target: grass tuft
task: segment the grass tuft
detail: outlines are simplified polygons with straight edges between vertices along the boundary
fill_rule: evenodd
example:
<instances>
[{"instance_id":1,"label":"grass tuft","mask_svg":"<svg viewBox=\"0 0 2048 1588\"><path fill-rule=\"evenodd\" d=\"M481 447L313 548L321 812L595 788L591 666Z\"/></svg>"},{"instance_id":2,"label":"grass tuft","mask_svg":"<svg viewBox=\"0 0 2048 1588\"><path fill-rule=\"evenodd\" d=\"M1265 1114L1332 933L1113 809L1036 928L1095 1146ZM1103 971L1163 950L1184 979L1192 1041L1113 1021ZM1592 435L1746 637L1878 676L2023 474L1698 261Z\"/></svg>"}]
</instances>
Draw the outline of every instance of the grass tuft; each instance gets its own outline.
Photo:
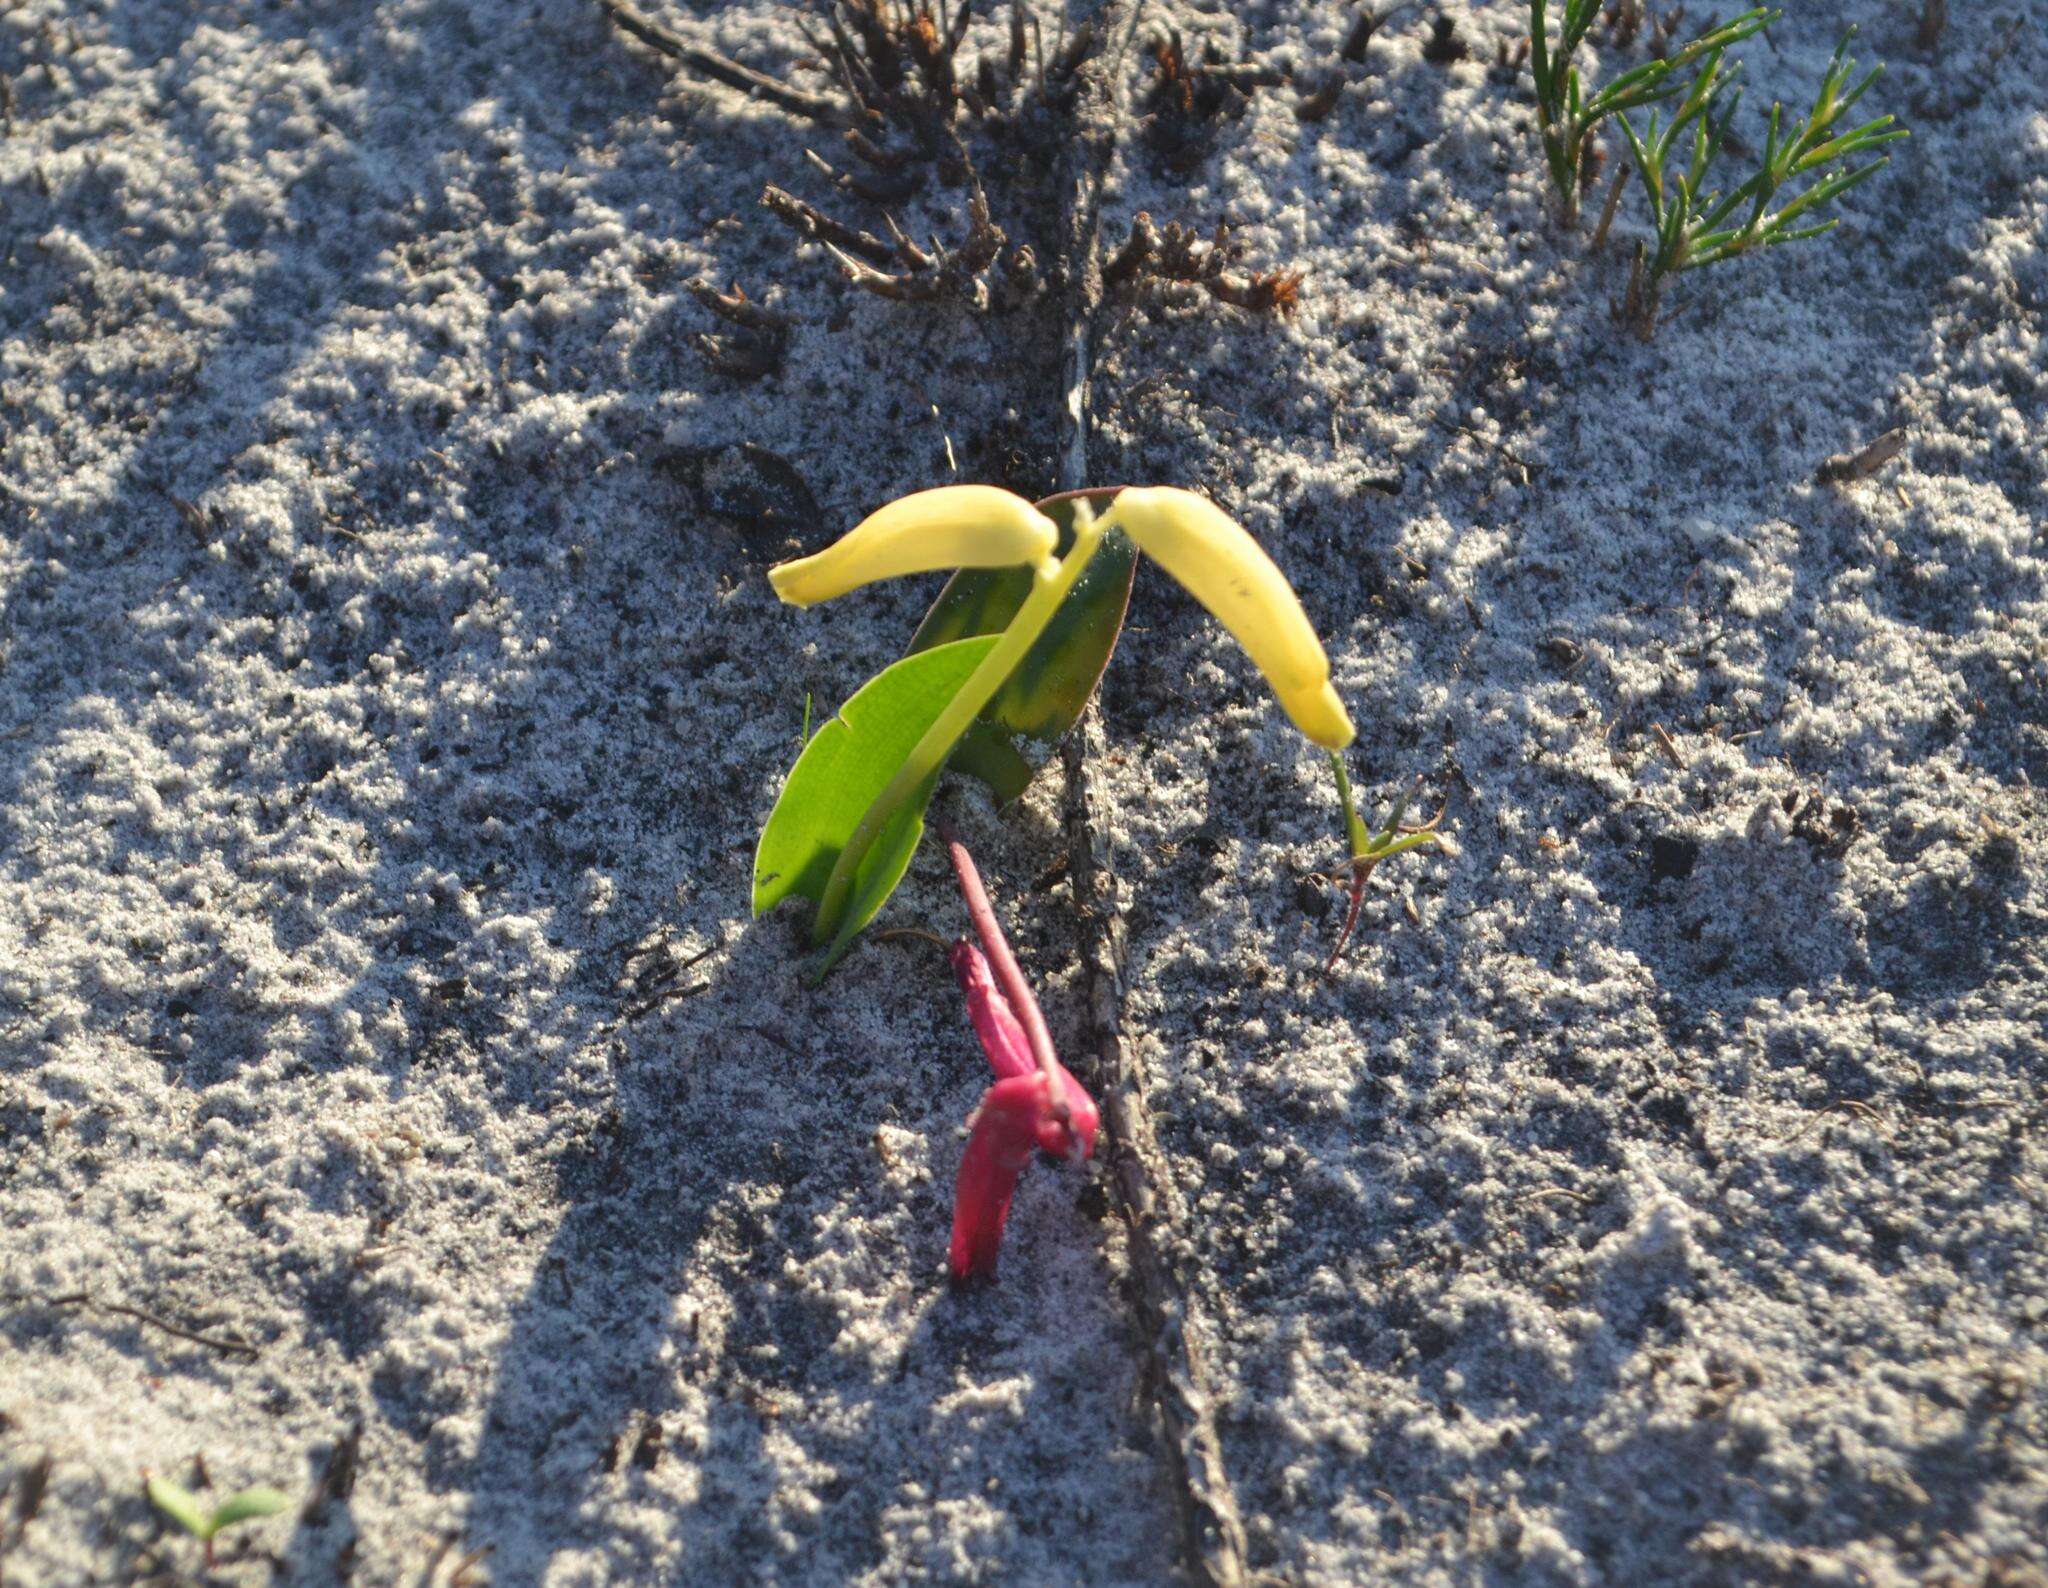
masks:
<instances>
[{"instance_id":1,"label":"grass tuft","mask_svg":"<svg viewBox=\"0 0 2048 1588\"><path fill-rule=\"evenodd\" d=\"M1740 101L1735 66L1723 73L1719 48L1710 52L1667 125L1651 110L1646 131L1639 136L1625 112L1618 117L1652 210L1653 241L1639 246L1621 313L1646 338L1654 329L1663 287L1676 274L1779 244L1822 235L1838 224L1838 217L1817 218L1821 209L1883 167L1888 155L1854 165L1853 157L1907 135L1888 114L1843 130L1842 119L1883 72L1875 66L1851 86L1855 63L1848 51L1853 28L1836 49L1808 113L1787 125L1780 103L1772 106L1760 164L1751 175L1722 195L1707 185Z\"/></svg>"},{"instance_id":2,"label":"grass tuft","mask_svg":"<svg viewBox=\"0 0 2048 1588\"><path fill-rule=\"evenodd\" d=\"M1712 28L1677 50L1633 68L1588 96L1572 58L1600 13L1600 0L1564 0L1555 39L1549 31L1548 0L1530 0L1530 65L1535 81L1539 127L1548 164L1563 215L1569 223L1577 219L1584 190L1594 174L1595 163L1588 158L1589 139L1606 118L1666 100L1679 90L1675 74L1762 30L1782 13L1761 7Z\"/></svg>"}]
</instances>

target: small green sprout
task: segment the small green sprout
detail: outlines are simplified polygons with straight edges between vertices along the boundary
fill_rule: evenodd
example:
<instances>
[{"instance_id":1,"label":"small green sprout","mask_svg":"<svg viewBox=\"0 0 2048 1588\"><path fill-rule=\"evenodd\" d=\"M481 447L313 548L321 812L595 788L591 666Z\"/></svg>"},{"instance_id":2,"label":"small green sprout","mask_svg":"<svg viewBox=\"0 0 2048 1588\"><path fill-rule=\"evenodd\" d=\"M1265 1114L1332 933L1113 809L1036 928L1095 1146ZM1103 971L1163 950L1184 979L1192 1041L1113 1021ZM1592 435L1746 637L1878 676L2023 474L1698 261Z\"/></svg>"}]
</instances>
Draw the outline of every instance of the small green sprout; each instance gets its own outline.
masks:
<instances>
[{"instance_id":1,"label":"small green sprout","mask_svg":"<svg viewBox=\"0 0 2048 1588\"><path fill-rule=\"evenodd\" d=\"M1339 938L1323 968L1325 976L1335 966L1352 937L1361 911L1367 882L1378 863L1411 850L1445 842L1438 828L1445 812L1441 810L1425 824L1403 824L1414 790L1395 798L1384 824L1377 832L1370 830L1358 810L1342 754L1333 750L1328 754L1343 808L1350 859L1330 880L1341 880L1347 870L1350 874L1349 905Z\"/></svg>"},{"instance_id":2,"label":"small green sprout","mask_svg":"<svg viewBox=\"0 0 2048 1588\"><path fill-rule=\"evenodd\" d=\"M195 1494L169 1478L144 1472L146 1494L157 1509L203 1545L207 1567L215 1565L214 1537L227 1527L279 1513L289 1505L289 1498L277 1489L259 1484L231 1495L209 1511Z\"/></svg>"},{"instance_id":3,"label":"small green sprout","mask_svg":"<svg viewBox=\"0 0 2048 1588\"><path fill-rule=\"evenodd\" d=\"M1782 104L1773 104L1759 169L1723 196L1705 187L1740 100L1740 90L1728 95L1736 71L1720 72L1720 51L1711 52L1668 123L1660 128L1655 110L1642 137L1624 114L1619 118L1653 211L1654 243L1639 246L1622 312L1646 338L1654 329L1662 287L1669 276L1766 247L1824 234L1839 222L1836 217L1814 222L1812 214L1889 163L1887 155L1847 169L1839 165L1849 157L1908 135L1885 114L1844 132L1836 124L1884 71L1879 64L1849 88L1855 64L1847 52L1854 28L1839 43L1808 115L1785 127ZM1834 167L1777 209L1770 205L1789 182ZM1673 154L1690 128L1689 154L1683 166L1673 168Z\"/></svg>"},{"instance_id":4,"label":"small green sprout","mask_svg":"<svg viewBox=\"0 0 2048 1588\"><path fill-rule=\"evenodd\" d=\"M1603 0L1564 0L1560 29L1553 44L1548 31L1547 0L1530 0L1531 67L1536 89L1538 120L1546 157L1565 220L1575 223L1591 167L1585 155L1590 137L1603 119L1669 98L1679 88L1674 73L1760 31L1782 13L1759 7L1710 29L1664 59L1648 61L1622 74L1588 99L1571 59L1599 14Z\"/></svg>"}]
</instances>

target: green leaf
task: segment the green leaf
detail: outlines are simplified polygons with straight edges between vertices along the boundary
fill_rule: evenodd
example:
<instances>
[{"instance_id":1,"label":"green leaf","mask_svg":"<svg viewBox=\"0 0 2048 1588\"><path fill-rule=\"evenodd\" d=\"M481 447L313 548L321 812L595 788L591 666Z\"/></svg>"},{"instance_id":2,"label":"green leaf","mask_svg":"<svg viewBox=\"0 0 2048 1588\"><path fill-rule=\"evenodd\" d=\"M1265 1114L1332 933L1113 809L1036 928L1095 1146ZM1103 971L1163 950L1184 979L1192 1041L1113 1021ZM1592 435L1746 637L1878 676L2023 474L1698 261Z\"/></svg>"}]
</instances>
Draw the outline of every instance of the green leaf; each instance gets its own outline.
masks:
<instances>
[{"instance_id":1,"label":"green leaf","mask_svg":"<svg viewBox=\"0 0 2048 1588\"><path fill-rule=\"evenodd\" d=\"M900 884L924 832L924 815L938 779L936 771L892 817L877 835L858 869L851 904L810 978L812 986L817 985L848 950L857 934L866 926Z\"/></svg>"},{"instance_id":2,"label":"green leaf","mask_svg":"<svg viewBox=\"0 0 2048 1588\"><path fill-rule=\"evenodd\" d=\"M215 1510L211 1519L211 1531L215 1532L244 1521L274 1515L286 1509L290 1502L289 1497L275 1488L259 1485L245 1489L230 1497Z\"/></svg>"},{"instance_id":3,"label":"green leaf","mask_svg":"<svg viewBox=\"0 0 2048 1588\"><path fill-rule=\"evenodd\" d=\"M997 642L993 635L938 646L898 661L867 682L807 743L786 781L762 833L756 853L752 908L757 917L794 893L820 903L837 858L872 802L880 795L923 736ZM852 894L858 905L848 916L857 932L900 880L923 829L923 812L937 774L877 838L862 861Z\"/></svg>"},{"instance_id":4,"label":"green leaf","mask_svg":"<svg viewBox=\"0 0 2048 1588\"><path fill-rule=\"evenodd\" d=\"M1046 629L963 738L952 759L953 769L977 777L1006 802L1020 796L1048 752L1070 729L1085 708L1115 648L1128 605L1137 562L1137 549L1120 530L1111 529ZM959 570L949 580L911 640L912 655L967 636L996 634L1006 627L1033 586L1029 569ZM1064 557L1073 543L1073 497L1057 497L1036 504L1061 527L1059 554ZM1097 513L1105 510L1114 492L1088 492Z\"/></svg>"},{"instance_id":5,"label":"green leaf","mask_svg":"<svg viewBox=\"0 0 2048 1588\"><path fill-rule=\"evenodd\" d=\"M194 1537L203 1540L210 1538L214 1530L211 1520L195 1495L176 1482L158 1475L146 1474L146 1492L151 1502L168 1518Z\"/></svg>"}]
</instances>

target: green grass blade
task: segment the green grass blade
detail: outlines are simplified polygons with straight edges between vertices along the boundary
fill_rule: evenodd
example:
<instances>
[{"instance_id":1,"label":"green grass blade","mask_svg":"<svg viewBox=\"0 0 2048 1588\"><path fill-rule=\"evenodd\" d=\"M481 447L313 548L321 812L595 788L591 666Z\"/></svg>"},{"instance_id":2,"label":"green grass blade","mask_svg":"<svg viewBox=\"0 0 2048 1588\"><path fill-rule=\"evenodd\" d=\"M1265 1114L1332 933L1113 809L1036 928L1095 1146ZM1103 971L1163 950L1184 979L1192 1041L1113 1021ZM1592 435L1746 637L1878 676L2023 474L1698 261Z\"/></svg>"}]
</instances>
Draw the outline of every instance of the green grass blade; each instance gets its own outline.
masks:
<instances>
[{"instance_id":1,"label":"green grass blade","mask_svg":"<svg viewBox=\"0 0 2048 1588\"><path fill-rule=\"evenodd\" d=\"M1888 158L1881 158L1858 169L1829 178L1802 194L1775 214L1769 223L1774 230L1784 225L1809 209L1828 202L1857 185L1888 164Z\"/></svg>"},{"instance_id":2,"label":"green grass blade","mask_svg":"<svg viewBox=\"0 0 2048 1588\"><path fill-rule=\"evenodd\" d=\"M1531 67L1539 104L1547 122L1556 106L1555 91L1557 86L1549 54L1545 0L1531 0L1530 40L1531 44Z\"/></svg>"},{"instance_id":3,"label":"green grass blade","mask_svg":"<svg viewBox=\"0 0 2048 1588\"><path fill-rule=\"evenodd\" d=\"M1875 146L1907 136L1906 129L1884 131L1896 118L1889 115L1873 120L1850 132L1842 134L1803 155L1793 169L1796 174Z\"/></svg>"}]
</instances>

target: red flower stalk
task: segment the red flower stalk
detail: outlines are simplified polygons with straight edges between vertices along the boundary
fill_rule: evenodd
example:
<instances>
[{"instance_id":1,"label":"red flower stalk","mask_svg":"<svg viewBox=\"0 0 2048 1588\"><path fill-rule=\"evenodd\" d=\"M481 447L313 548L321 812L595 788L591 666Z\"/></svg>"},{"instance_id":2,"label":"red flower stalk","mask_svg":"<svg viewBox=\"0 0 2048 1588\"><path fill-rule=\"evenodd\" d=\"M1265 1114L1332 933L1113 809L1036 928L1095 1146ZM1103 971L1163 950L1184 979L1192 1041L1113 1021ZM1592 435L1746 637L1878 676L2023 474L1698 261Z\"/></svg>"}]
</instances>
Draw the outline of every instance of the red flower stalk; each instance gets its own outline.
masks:
<instances>
[{"instance_id":1,"label":"red flower stalk","mask_svg":"<svg viewBox=\"0 0 2048 1588\"><path fill-rule=\"evenodd\" d=\"M978 1107L958 1178L949 1262L956 1281L993 1279L1003 1229L1018 1178L1038 1149L1077 1161L1091 1154L1100 1119L1092 1098L1055 1056L1043 1016L1008 947L972 861L960 841L947 834L947 842L981 947L963 938L953 945L951 959L973 1026L997 1079Z\"/></svg>"}]
</instances>

